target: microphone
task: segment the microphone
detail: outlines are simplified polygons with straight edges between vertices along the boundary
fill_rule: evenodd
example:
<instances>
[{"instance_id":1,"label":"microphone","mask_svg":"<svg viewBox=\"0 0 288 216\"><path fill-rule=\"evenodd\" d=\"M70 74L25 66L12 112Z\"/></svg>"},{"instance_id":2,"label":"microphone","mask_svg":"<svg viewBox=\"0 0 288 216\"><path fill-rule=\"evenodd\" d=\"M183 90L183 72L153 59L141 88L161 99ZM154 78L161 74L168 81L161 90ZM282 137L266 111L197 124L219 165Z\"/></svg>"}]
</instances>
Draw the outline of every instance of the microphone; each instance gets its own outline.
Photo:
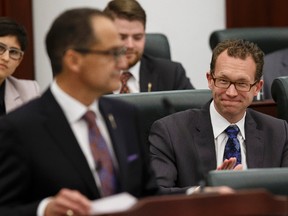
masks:
<instances>
[{"instance_id":1,"label":"microphone","mask_svg":"<svg viewBox=\"0 0 288 216\"><path fill-rule=\"evenodd\" d=\"M177 112L174 106L170 101L168 98L164 97L162 101L164 108L166 114L167 112L167 115L169 115Z\"/></svg>"}]
</instances>

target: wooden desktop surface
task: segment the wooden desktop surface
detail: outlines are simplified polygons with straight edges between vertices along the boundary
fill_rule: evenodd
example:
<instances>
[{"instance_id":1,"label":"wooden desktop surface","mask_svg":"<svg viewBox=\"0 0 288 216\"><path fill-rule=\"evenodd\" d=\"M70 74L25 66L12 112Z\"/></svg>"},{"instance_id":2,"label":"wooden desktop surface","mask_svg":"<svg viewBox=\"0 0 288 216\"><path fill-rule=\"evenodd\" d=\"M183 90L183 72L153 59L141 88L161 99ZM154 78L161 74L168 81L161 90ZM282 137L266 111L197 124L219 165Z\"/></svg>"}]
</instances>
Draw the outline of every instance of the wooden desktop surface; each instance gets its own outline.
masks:
<instances>
[{"instance_id":1,"label":"wooden desktop surface","mask_svg":"<svg viewBox=\"0 0 288 216\"><path fill-rule=\"evenodd\" d=\"M272 116L277 117L276 102L275 104L274 100L271 99L267 100L255 101L248 107L258 111Z\"/></svg>"},{"instance_id":2,"label":"wooden desktop surface","mask_svg":"<svg viewBox=\"0 0 288 216\"><path fill-rule=\"evenodd\" d=\"M104 215L117 216L190 216L207 216L211 215L216 216L222 215L229 216L249 216L288 215L288 198L285 196L276 196L264 190L244 190L242 191L238 191L233 194L194 194L189 196L181 195L159 196L141 199L129 210L124 212L114 213Z\"/></svg>"}]
</instances>

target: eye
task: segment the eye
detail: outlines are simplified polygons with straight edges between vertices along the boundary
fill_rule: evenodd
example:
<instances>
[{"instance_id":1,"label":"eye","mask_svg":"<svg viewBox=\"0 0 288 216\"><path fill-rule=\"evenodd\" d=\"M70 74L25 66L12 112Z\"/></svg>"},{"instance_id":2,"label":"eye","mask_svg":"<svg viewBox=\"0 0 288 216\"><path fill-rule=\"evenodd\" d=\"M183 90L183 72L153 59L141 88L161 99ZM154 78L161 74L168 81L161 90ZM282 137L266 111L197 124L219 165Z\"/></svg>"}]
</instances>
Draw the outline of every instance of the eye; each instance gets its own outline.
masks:
<instances>
[{"instance_id":1,"label":"eye","mask_svg":"<svg viewBox=\"0 0 288 216\"><path fill-rule=\"evenodd\" d=\"M7 49L3 46L0 46L0 52L5 52L6 50Z\"/></svg>"},{"instance_id":2,"label":"eye","mask_svg":"<svg viewBox=\"0 0 288 216\"><path fill-rule=\"evenodd\" d=\"M144 35L142 34L136 34L138 35L133 35L133 39L137 41L139 41L143 39Z\"/></svg>"},{"instance_id":3,"label":"eye","mask_svg":"<svg viewBox=\"0 0 288 216\"><path fill-rule=\"evenodd\" d=\"M249 86L249 84L244 82L237 82L237 85L240 87L244 87L244 88L248 86Z\"/></svg>"},{"instance_id":4,"label":"eye","mask_svg":"<svg viewBox=\"0 0 288 216\"><path fill-rule=\"evenodd\" d=\"M19 50L10 49L10 51L9 51L11 55L19 55L20 54Z\"/></svg>"},{"instance_id":5,"label":"eye","mask_svg":"<svg viewBox=\"0 0 288 216\"><path fill-rule=\"evenodd\" d=\"M226 84L231 82L225 79L219 78L218 81L220 84Z\"/></svg>"}]
</instances>

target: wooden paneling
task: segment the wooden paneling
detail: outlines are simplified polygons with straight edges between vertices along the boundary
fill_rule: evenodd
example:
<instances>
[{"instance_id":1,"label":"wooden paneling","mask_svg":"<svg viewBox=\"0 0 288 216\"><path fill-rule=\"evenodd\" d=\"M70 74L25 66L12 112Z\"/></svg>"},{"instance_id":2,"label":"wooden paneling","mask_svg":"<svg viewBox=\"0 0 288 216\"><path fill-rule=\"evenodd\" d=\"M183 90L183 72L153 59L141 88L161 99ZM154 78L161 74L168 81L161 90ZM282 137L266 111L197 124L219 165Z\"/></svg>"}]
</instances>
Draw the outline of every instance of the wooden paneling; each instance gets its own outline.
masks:
<instances>
[{"instance_id":1,"label":"wooden paneling","mask_svg":"<svg viewBox=\"0 0 288 216\"><path fill-rule=\"evenodd\" d=\"M288 26L288 15L287 11L288 5L288 0L226 0L226 28L241 27L279 27Z\"/></svg>"},{"instance_id":2,"label":"wooden paneling","mask_svg":"<svg viewBox=\"0 0 288 216\"><path fill-rule=\"evenodd\" d=\"M28 36L28 46L25 52L24 58L22 62L14 74L15 77L27 79L34 79L34 58L33 41L33 37L32 14L32 0L0 0L0 16L5 16L13 18L15 20L25 26Z\"/></svg>"}]
</instances>

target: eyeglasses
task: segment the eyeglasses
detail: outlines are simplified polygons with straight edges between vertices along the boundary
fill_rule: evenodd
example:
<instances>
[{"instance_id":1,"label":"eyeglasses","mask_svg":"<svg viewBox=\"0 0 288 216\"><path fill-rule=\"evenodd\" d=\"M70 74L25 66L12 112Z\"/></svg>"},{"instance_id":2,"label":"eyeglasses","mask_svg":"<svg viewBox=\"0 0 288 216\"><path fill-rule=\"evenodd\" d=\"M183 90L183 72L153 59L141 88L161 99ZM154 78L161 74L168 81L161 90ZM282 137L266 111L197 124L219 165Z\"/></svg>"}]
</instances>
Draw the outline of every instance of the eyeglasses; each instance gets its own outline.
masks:
<instances>
[{"instance_id":1,"label":"eyeglasses","mask_svg":"<svg viewBox=\"0 0 288 216\"><path fill-rule=\"evenodd\" d=\"M233 84L235 86L236 90L244 92L249 92L251 89L258 81L256 81L252 84L245 82L233 82L229 80L222 78L214 78L212 75L213 82L214 80L214 85L219 88L226 89L227 89Z\"/></svg>"},{"instance_id":2,"label":"eyeglasses","mask_svg":"<svg viewBox=\"0 0 288 216\"><path fill-rule=\"evenodd\" d=\"M84 54L90 54L88 53L94 54L98 54L102 55L113 56L115 61L117 62L121 56L125 55L127 50L125 47L120 47L122 48L116 48L108 50L95 50L83 48L74 48L75 51Z\"/></svg>"},{"instance_id":3,"label":"eyeglasses","mask_svg":"<svg viewBox=\"0 0 288 216\"><path fill-rule=\"evenodd\" d=\"M23 57L24 52L22 50L15 48L9 48L7 45L0 43L0 55L3 55L8 49L9 55L9 57L14 60L18 60L21 59L22 55Z\"/></svg>"}]
</instances>

